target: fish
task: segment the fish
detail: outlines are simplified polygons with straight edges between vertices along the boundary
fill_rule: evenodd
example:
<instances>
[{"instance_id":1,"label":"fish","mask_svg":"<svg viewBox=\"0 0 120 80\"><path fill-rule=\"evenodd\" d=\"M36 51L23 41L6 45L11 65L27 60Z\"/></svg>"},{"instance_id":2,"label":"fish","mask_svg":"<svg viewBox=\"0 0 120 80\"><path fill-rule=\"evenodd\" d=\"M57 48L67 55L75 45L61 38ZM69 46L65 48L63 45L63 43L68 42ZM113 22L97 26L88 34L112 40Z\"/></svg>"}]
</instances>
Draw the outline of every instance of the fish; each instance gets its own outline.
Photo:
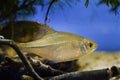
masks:
<instances>
[{"instance_id":1,"label":"fish","mask_svg":"<svg viewBox=\"0 0 120 80\"><path fill-rule=\"evenodd\" d=\"M0 25L0 35L4 36L6 39L11 39L15 41L16 42L27 42L42 38L44 35L54 33L55 30L54 30L50 27L46 25L36 22L30 21L14 21L16 22L11 22L5 23Z\"/></svg>"},{"instance_id":2,"label":"fish","mask_svg":"<svg viewBox=\"0 0 120 80\"><path fill-rule=\"evenodd\" d=\"M51 34L48 34L44 36L40 39L39 39L32 41L24 43L19 43L17 44L23 52L32 53L41 57L48 60L58 63L63 62L70 61L74 60L79 59L83 56L91 53L97 48L97 44L93 41L78 35L67 32L59 32L57 31Z\"/></svg>"}]
</instances>

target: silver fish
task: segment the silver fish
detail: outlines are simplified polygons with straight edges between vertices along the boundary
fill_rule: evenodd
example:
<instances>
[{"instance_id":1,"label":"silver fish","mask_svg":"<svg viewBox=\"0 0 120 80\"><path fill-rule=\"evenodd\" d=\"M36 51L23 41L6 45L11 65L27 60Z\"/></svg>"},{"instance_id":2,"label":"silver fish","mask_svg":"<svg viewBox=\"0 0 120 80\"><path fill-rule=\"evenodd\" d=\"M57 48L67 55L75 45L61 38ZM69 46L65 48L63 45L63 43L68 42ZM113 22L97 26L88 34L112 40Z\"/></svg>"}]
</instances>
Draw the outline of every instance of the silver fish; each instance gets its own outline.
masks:
<instances>
[{"instance_id":1,"label":"silver fish","mask_svg":"<svg viewBox=\"0 0 120 80\"><path fill-rule=\"evenodd\" d=\"M83 37L79 36L78 35L65 32L54 32L54 33L46 35L42 38L40 39L25 43L19 43L18 45L21 49L24 52L28 52L33 53L44 58L58 63L59 62L63 62L70 61L81 58L84 55L88 54L92 52L97 48L97 44L94 42Z\"/></svg>"}]
</instances>

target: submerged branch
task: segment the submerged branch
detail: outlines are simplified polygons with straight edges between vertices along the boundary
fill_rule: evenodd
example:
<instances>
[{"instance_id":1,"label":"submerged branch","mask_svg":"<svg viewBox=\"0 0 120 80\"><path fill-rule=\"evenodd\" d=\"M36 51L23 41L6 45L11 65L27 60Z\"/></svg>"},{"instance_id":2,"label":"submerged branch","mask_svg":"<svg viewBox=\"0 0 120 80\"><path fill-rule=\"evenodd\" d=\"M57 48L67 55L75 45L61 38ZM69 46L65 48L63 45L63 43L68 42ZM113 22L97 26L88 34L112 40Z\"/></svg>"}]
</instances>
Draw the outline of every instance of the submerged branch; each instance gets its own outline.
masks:
<instances>
[{"instance_id":1,"label":"submerged branch","mask_svg":"<svg viewBox=\"0 0 120 80\"><path fill-rule=\"evenodd\" d=\"M52 77L46 80L64 80L62 79L67 80L108 80L113 77L120 75L120 68L117 68L116 66L112 66L114 67L111 67L111 69L106 68L108 69L93 70L91 71L77 72L72 72L64 74L58 76Z\"/></svg>"},{"instance_id":2,"label":"submerged branch","mask_svg":"<svg viewBox=\"0 0 120 80\"><path fill-rule=\"evenodd\" d=\"M26 68L36 80L42 80L44 79L40 77L35 71L30 63L25 56L20 50L18 46L17 47L16 43L11 40L5 39L0 39L0 45L9 45L10 46L15 50L22 61L23 63Z\"/></svg>"}]
</instances>

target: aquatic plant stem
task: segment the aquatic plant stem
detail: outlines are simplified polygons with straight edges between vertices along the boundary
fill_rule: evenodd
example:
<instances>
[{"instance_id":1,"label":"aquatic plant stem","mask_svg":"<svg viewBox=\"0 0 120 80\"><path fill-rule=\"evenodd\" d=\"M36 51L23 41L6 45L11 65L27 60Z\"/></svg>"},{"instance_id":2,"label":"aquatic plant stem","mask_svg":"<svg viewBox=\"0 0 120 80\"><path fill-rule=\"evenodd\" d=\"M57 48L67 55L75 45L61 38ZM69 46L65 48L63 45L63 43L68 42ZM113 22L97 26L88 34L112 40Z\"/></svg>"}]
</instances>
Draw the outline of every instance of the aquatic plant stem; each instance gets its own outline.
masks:
<instances>
[{"instance_id":1,"label":"aquatic plant stem","mask_svg":"<svg viewBox=\"0 0 120 80\"><path fill-rule=\"evenodd\" d=\"M46 24L46 23L48 19L48 15L52 6L55 1L56 0L51 0L51 1L47 9L44 21L45 26Z\"/></svg>"}]
</instances>

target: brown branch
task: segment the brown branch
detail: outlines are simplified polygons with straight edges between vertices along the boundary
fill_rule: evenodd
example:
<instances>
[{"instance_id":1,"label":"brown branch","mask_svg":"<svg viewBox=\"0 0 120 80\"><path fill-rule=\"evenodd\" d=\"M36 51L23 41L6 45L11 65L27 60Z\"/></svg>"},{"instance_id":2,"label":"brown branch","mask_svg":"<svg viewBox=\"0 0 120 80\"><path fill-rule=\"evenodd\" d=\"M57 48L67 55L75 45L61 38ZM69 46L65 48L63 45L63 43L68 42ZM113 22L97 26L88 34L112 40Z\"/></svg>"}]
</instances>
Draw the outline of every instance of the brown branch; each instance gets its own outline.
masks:
<instances>
[{"instance_id":1,"label":"brown branch","mask_svg":"<svg viewBox=\"0 0 120 80\"><path fill-rule=\"evenodd\" d=\"M18 79L23 77L24 78L23 76L26 75L30 77L32 77L31 73L29 72L28 71L24 66L22 62L20 61L18 57L11 58L7 57L5 57L4 62L3 60L1 65L0 63L0 74L1 74L5 77L1 77L0 75L0 80L2 78L4 80L10 80L8 79L12 80L16 80L13 78L17 77L15 78L19 78ZM56 69L54 69L48 65L42 63L41 60L37 59L33 57L32 59L32 57L28 57L29 62L30 62L34 69L40 76L45 78L46 77L51 77L56 76L62 74L64 74L64 72ZM11 76L11 78L8 78L8 76ZM5 75L6 74L8 75Z\"/></svg>"},{"instance_id":2,"label":"brown branch","mask_svg":"<svg viewBox=\"0 0 120 80\"><path fill-rule=\"evenodd\" d=\"M111 69L105 68L107 69L94 70L90 71L76 72L64 73L60 71L58 71L54 69L49 66L42 63L41 61L37 60L37 62L34 60L36 60L34 57L32 62L29 58L29 60L30 62L39 75L41 75L42 72L42 78L43 76L45 80L64 80L62 79L67 80L108 80L113 77L120 75L120 68L118 68L115 66L114 65ZM13 60L10 58L6 58L6 59L8 63L4 65L2 64L4 66L0 67L0 71L5 71L2 73L4 74L6 74L4 72L8 72L5 70L9 70L8 71L10 73L6 73L7 75L4 76L9 76L9 74L11 75L11 71L13 76L17 76L16 74L18 74L18 76L17 78L20 78L24 76L25 75L29 77L27 78L31 77L29 72L28 74L25 69L20 69L24 67L21 61L20 63L19 60L17 62ZM52 77L53 75L55 77ZM50 75L51 77L49 77ZM13 78L12 80L14 80ZM48 77L50 78L47 78Z\"/></svg>"},{"instance_id":3,"label":"brown branch","mask_svg":"<svg viewBox=\"0 0 120 80\"><path fill-rule=\"evenodd\" d=\"M94 70L90 71L78 72L73 72L60 75L46 79L47 80L64 80L62 79L67 80L108 80L113 77L120 75L120 68L118 68L115 66L114 66L110 69L106 68L108 69Z\"/></svg>"},{"instance_id":4,"label":"brown branch","mask_svg":"<svg viewBox=\"0 0 120 80\"><path fill-rule=\"evenodd\" d=\"M35 71L30 63L27 59L24 54L23 55L19 48L16 44L16 43L11 40L5 39L0 39L0 45L9 45L10 46L15 50L22 61L27 70L28 70L35 79L36 80L45 80L39 76Z\"/></svg>"},{"instance_id":5,"label":"brown branch","mask_svg":"<svg viewBox=\"0 0 120 80\"><path fill-rule=\"evenodd\" d=\"M56 76L62 74L66 73L60 70L55 69L50 66L45 64L40 60L39 59L37 60L31 57L28 57L28 59L34 68L37 73L42 77L49 77Z\"/></svg>"}]
</instances>

